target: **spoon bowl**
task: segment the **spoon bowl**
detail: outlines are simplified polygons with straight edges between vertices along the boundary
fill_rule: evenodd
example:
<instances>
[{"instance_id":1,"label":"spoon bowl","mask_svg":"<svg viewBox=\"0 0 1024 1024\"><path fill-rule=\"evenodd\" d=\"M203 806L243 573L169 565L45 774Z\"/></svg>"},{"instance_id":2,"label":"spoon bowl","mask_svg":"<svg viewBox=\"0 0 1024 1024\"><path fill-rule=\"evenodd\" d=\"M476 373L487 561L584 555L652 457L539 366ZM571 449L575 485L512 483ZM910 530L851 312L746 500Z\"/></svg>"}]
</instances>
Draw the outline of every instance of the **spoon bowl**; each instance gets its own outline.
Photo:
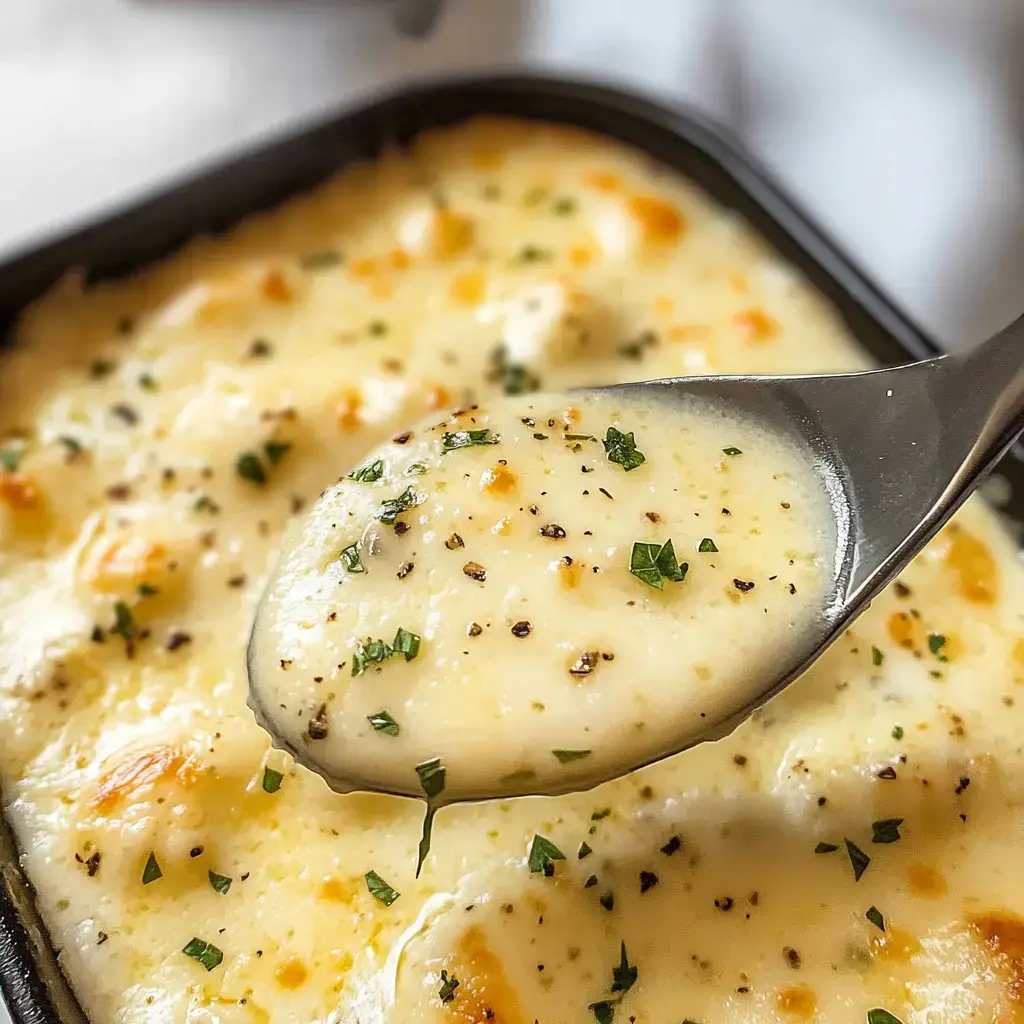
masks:
<instances>
[{"instance_id":1,"label":"spoon bowl","mask_svg":"<svg viewBox=\"0 0 1024 1024\"><path fill-rule=\"evenodd\" d=\"M830 590L813 622L787 650L785 664L759 678L745 679L729 697L676 730L664 744L637 757L605 758L599 765L582 762L564 775L541 778L526 773L505 779L496 789L443 789L433 794L413 776L407 785L383 786L379 778L327 769L317 756L318 745L284 737L255 687L255 639L250 645L250 704L260 724L301 763L320 774L339 792L368 789L429 798L433 807L455 801L537 794L551 795L589 788L700 743L723 737L804 672L947 521L1024 428L1024 370L1019 349L1024 336L1024 321L1019 321L970 354L941 357L890 369L838 375L671 378L590 390L589 394L658 403L701 403L758 425L803 454L827 495L836 527Z\"/></svg>"}]
</instances>

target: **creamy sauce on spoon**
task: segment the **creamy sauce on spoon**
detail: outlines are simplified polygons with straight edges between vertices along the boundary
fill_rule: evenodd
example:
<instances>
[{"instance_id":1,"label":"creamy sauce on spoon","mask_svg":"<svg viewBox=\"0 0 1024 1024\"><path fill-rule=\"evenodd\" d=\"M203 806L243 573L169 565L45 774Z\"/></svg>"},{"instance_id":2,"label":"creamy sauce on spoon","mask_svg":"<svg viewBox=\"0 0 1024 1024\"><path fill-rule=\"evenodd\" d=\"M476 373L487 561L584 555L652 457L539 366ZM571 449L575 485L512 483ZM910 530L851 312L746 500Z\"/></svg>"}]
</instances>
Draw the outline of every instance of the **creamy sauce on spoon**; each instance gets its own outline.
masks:
<instances>
[{"instance_id":1,"label":"creamy sauce on spoon","mask_svg":"<svg viewBox=\"0 0 1024 1024\"><path fill-rule=\"evenodd\" d=\"M797 647L820 618L832 592L837 529L827 490L807 453L718 408L699 403L613 394L533 395L496 401L401 433L324 493L287 541L258 615L249 658L255 695L280 737L342 787L350 781L444 801L497 794L580 788L662 756L704 720L712 722L745 705L798 661Z\"/></svg>"}]
</instances>

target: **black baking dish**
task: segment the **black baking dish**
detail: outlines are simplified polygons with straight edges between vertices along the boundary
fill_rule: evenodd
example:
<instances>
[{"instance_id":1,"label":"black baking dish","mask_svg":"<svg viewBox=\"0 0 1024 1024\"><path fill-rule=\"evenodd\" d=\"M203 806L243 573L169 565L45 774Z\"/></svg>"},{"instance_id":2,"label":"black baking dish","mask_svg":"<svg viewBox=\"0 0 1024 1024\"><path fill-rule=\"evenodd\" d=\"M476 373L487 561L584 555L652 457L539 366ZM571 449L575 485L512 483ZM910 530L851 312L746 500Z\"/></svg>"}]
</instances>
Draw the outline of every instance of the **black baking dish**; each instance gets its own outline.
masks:
<instances>
[{"instance_id":1,"label":"black baking dish","mask_svg":"<svg viewBox=\"0 0 1024 1024\"><path fill-rule=\"evenodd\" d=\"M235 159L110 218L18 256L0 268L0 338L8 339L20 311L72 268L83 268L89 281L127 274L173 251L198 234L223 231L253 211L272 207L321 181L347 163L374 158L386 147L405 143L423 129L486 113L569 123L627 142L689 177L726 208L734 210L831 302L855 338L883 365L934 355L936 347L804 214L776 183L719 129L700 116L605 87L575 82L521 76L465 80L418 86L344 114ZM16 1024L70 1024L84 1019L57 965L55 952L34 907L31 890L21 871L9 830L0 824L0 985ZM1013 491L1007 510L1018 522L1024 520L1024 465L1008 457L1000 469Z\"/></svg>"}]
</instances>

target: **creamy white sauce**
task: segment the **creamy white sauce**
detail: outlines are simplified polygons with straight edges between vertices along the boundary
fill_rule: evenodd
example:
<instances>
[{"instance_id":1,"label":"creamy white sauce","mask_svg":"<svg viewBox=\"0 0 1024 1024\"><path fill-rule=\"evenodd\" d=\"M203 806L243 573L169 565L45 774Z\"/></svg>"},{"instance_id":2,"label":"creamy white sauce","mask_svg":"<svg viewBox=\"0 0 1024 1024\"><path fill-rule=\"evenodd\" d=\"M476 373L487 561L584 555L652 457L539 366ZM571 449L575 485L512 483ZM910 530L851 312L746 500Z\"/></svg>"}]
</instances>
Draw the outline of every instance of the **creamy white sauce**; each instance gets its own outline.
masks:
<instances>
[{"instance_id":1,"label":"creamy white sauce","mask_svg":"<svg viewBox=\"0 0 1024 1024\"><path fill-rule=\"evenodd\" d=\"M6 808L61 962L92 1021L119 1024L590 1024L589 1004L609 999L623 941L638 979L614 1009L616 1024L864 1024L868 1008L885 1007L906 1024L1005 1024L1023 1013L1024 885L1019 866L1024 820L1024 572L1014 543L983 503L973 500L811 669L736 733L584 794L443 807L434 821L433 852L414 877L424 807L418 800L337 793L270 743L246 706L245 642L286 531L334 477L409 424L457 406L491 406L509 386L556 390L695 373L800 373L862 369L866 361L831 310L735 220L679 176L608 140L554 126L482 121L427 135L411 150L347 171L321 189L132 277L85 289L70 280L26 313L0 363L0 736L0 777ZM529 869L535 834L563 853L549 876ZM686 552L693 578L646 597L683 605L702 555ZM211 970L183 950L196 937L224 956ZM873 822L901 818L898 842L873 843ZM371 870L400 894L388 906L367 888ZM375 681L390 687L417 661L388 663ZM871 858L858 881L844 839ZM264 483L238 472L244 454L258 458ZM442 1005L440 971L460 981L453 1000ZM151 854L162 877L142 882ZM232 881L226 893L213 887L209 872ZM865 916L872 906L883 915L884 932Z\"/></svg>"},{"instance_id":2,"label":"creamy white sauce","mask_svg":"<svg viewBox=\"0 0 1024 1024\"><path fill-rule=\"evenodd\" d=\"M257 617L250 652L251 686L265 718L286 744L337 784L435 796L437 802L496 794L581 788L672 753L755 699L803 659L830 597L836 530L828 494L809 457L795 446L709 402L613 393L523 395L423 422L370 453L359 467L326 490L288 539ZM444 790L434 795L416 773L436 759L445 770Z\"/></svg>"}]
</instances>

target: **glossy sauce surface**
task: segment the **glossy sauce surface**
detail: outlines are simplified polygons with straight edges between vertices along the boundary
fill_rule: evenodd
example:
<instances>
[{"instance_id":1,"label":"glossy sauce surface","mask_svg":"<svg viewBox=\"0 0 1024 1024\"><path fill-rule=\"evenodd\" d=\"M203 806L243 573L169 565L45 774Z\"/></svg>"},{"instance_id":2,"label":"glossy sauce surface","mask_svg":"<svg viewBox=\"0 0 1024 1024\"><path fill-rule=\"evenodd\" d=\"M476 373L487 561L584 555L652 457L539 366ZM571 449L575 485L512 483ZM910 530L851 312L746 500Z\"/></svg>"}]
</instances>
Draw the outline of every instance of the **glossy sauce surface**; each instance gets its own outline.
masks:
<instances>
[{"instance_id":1,"label":"glossy sauce surface","mask_svg":"<svg viewBox=\"0 0 1024 1024\"><path fill-rule=\"evenodd\" d=\"M812 670L737 734L581 796L444 808L435 820L432 855L414 879L421 802L335 793L270 745L246 706L245 642L285 530L338 474L412 422L528 387L550 390L700 372L805 372L861 368L865 360L812 291L686 182L611 142L558 128L483 122L424 137L411 155L392 155L133 278L84 291L71 280L25 315L0 375L0 756L5 805L63 964L94 1021L253 1024L272 1022L570 1024L596 1019L588 1005L612 1001L616 1024L860 1022L878 1006L913 1024L1019 1021L1024 960L1024 892L1019 863L1024 820L1024 575L1013 543L984 505L973 501ZM636 983L612 992L624 942Z\"/></svg>"},{"instance_id":2,"label":"glossy sauce surface","mask_svg":"<svg viewBox=\"0 0 1024 1024\"><path fill-rule=\"evenodd\" d=\"M323 494L287 539L257 618L250 653L251 684L275 733L330 781L417 795L424 763L444 766L444 787L434 801L583 788L672 752L751 702L804 658L831 596L837 529L827 490L809 454L715 404L638 392L532 394L471 407L406 428Z\"/></svg>"}]
</instances>

